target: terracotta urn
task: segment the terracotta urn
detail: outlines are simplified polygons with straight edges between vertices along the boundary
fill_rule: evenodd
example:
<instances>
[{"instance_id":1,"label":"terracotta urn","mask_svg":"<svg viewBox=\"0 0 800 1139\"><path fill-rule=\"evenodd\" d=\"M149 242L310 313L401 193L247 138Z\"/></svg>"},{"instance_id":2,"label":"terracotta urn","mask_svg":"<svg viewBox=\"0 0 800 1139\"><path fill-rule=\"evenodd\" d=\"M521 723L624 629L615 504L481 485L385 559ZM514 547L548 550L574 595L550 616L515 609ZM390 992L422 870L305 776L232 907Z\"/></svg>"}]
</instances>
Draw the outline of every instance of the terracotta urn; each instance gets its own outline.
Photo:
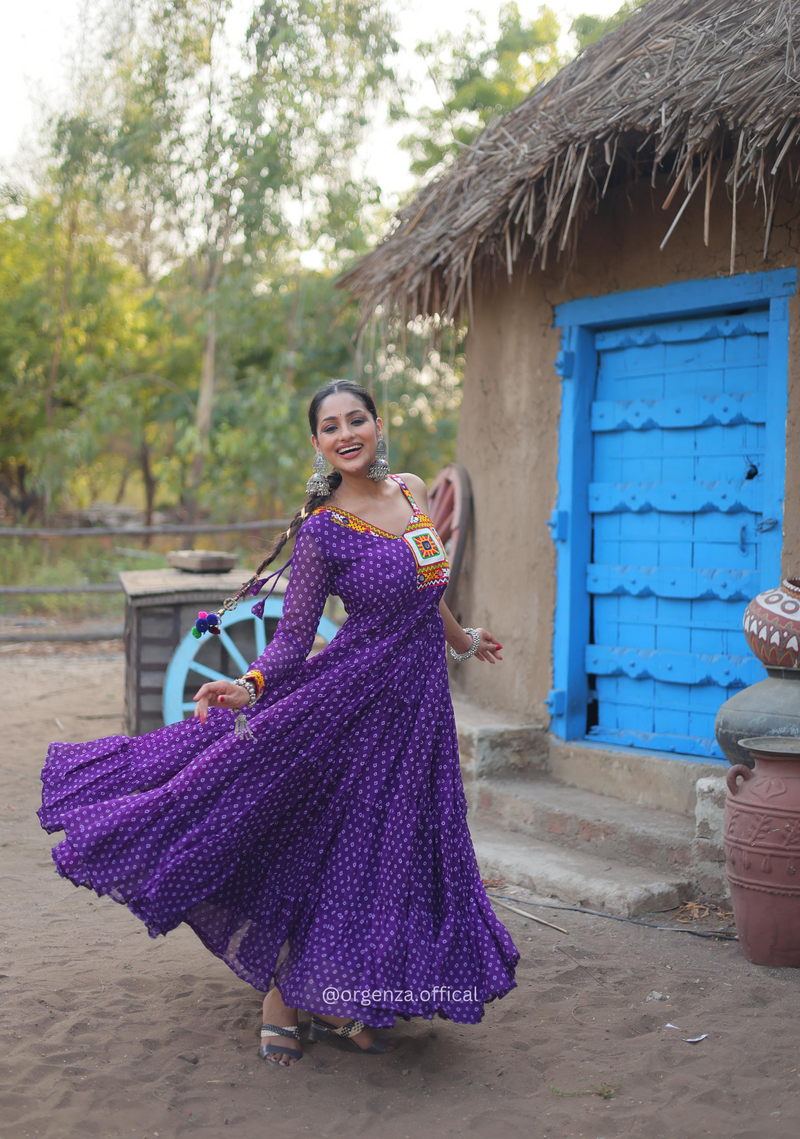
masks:
<instances>
[{"instance_id":1,"label":"terracotta urn","mask_svg":"<svg viewBox=\"0 0 800 1139\"><path fill-rule=\"evenodd\" d=\"M716 718L715 733L721 749L730 762L752 767L753 761L749 753L738 744L742 737L759 737L769 735L800 736L800 579L786 579L777 587L763 591L747 605L743 618L744 633L750 649L766 668L767 678L738 692L721 706Z\"/></svg>"},{"instance_id":2,"label":"terracotta urn","mask_svg":"<svg viewBox=\"0 0 800 1139\"><path fill-rule=\"evenodd\" d=\"M749 751L755 763L754 770L744 765L732 766L727 773L728 794L724 814L724 854L734 913L742 951L747 959L755 964L785 967L800 967L800 801L800 738L769 736L739 740L740 745Z\"/></svg>"}]
</instances>

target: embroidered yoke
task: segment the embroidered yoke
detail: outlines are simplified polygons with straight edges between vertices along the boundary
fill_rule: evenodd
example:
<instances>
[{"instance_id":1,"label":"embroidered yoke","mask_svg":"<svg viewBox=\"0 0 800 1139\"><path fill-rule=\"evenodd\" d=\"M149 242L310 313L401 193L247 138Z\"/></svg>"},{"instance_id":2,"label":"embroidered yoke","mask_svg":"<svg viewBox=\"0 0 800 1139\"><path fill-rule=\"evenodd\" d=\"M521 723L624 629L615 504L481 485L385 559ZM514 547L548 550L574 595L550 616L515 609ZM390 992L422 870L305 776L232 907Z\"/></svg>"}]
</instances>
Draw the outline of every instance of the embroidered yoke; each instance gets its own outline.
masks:
<instances>
[{"instance_id":1,"label":"embroidered yoke","mask_svg":"<svg viewBox=\"0 0 800 1139\"><path fill-rule=\"evenodd\" d=\"M315 510L314 514L327 513L334 522L357 532L373 534L386 539L403 540L412 552L417 570L417 589L423 589L448 584L450 572L449 562L443 545L433 525L433 521L419 509L406 484L397 476L391 476L400 486L413 509L412 517L402 535L398 536L377 527L348 512L324 505Z\"/></svg>"}]
</instances>

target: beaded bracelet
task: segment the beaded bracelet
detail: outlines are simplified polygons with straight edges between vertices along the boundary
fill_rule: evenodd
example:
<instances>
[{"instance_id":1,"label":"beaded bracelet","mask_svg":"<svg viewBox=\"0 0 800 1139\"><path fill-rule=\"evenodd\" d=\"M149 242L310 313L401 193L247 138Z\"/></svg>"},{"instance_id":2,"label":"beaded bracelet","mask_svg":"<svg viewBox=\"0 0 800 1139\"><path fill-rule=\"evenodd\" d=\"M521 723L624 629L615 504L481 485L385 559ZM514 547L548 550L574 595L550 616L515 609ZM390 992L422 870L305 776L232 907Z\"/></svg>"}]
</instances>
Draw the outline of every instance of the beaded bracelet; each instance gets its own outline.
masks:
<instances>
[{"instance_id":1,"label":"beaded bracelet","mask_svg":"<svg viewBox=\"0 0 800 1139\"><path fill-rule=\"evenodd\" d=\"M255 682L248 678L242 677L233 681L234 685L241 687L247 691L249 695L249 699L246 706L251 707L257 702L258 694Z\"/></svg>"}]
</instances>

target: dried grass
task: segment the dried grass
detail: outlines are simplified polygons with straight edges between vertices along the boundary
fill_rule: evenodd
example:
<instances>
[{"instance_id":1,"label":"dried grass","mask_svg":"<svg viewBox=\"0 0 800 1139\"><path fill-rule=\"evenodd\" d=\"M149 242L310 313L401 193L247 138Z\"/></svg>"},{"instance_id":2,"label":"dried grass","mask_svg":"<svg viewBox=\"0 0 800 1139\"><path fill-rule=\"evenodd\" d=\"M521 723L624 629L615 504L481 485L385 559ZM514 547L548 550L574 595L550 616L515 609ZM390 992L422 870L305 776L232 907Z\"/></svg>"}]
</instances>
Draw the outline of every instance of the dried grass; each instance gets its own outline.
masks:
<instances>
[{"instance_id":1,"label":"dried grass","mask_svg":"<svg viewBox=\"0 0 800 1139\"><path fill-rule=\"evenodd\" d=\"M474 277L493 277L499 265L510 276L523 248L544 269L550 254L574 258L580 224L613 184L665 172L671 181L664 208L683 192L678 213L667 230L662 249L698 187L703 186L705 244L712 209L723 208L731 214L731 272L735 264L737 208L748 186L764 204L766 258L779 181L796 145L800 126L800 83L794 27L800 0L652 0L637 14L589 48L509 114L489 125L456 164L396 216L392 233L338 282L361 300L365 325L380 308L382 318L436 315L461 321L471 312ZM722 169L729 194L713 196Z\"/></svg>"}]
</instances>

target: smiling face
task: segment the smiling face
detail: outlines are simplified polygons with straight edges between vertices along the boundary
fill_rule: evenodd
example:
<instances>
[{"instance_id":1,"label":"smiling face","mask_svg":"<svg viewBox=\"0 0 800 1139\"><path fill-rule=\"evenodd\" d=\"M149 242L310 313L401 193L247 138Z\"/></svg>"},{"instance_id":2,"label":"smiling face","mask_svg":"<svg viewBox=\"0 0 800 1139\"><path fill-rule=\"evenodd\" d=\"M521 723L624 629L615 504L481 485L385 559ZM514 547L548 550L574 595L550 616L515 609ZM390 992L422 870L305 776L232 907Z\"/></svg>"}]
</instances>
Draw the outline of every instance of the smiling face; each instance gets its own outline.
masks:
<instances>
[{"instance_id":1,"label":"smiling face","mask_svg":"<svg viewBox=\"0 0 800 1139\"><path fill-rule=\"evenodd\" d=\"M366 407L356 396L346 392L337 392L325 398L319 408L316 436L312 436L312 441L317 449L321 451L330 464L344 474L354 476L365 475L375 457L377 443L382 427L381 419L374 420Z\"/></svg>"}]
</instances>

